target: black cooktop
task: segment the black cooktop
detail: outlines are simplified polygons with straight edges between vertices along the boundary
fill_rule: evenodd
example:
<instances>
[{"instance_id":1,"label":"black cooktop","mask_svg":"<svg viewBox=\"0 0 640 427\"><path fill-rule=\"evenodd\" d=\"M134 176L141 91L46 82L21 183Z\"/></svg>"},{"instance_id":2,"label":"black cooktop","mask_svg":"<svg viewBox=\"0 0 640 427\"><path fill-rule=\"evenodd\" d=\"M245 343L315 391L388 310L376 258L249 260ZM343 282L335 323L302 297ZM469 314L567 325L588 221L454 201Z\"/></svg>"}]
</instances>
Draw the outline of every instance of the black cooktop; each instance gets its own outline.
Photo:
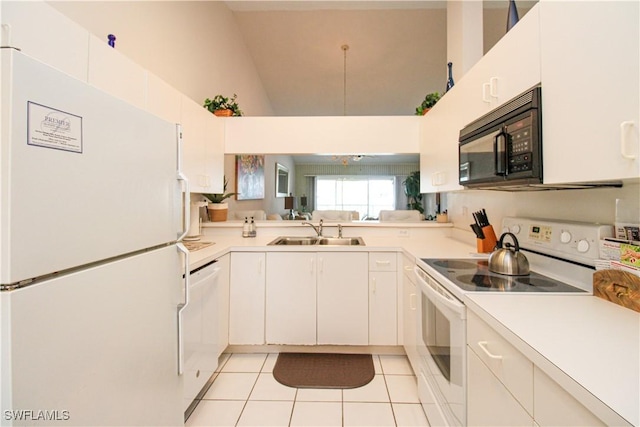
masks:
<instances>
[{"instance_id":1,"label":"black cooktop","mask_svg":"<svg viewBox=\"0 0 640 427\"><path fill-rule=\"evenodd\" d=\"M569 293L574 292L578 293L586 291L534 272L524 276L511 276L494 273L488 270L488 260L460 259L435 259L423 258L422 260L452 282L465 291L494 291L517 292L558 292Z\"/></svg>"}]
</instances>

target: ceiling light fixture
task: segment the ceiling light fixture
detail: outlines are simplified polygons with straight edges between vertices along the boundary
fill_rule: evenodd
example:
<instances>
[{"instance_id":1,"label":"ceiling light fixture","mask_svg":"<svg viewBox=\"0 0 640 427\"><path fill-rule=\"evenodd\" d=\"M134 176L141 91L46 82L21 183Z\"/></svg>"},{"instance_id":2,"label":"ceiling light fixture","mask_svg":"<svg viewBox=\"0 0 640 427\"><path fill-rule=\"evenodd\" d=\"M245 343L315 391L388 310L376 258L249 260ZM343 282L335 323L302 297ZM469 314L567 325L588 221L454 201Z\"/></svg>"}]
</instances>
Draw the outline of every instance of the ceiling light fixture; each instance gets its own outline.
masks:
<instances>
[{"instance_id":1,"label":"ceiling light fixture","mask_svg":"<svg viewBox=\"0 0 640 427\"><path fill-rule=\"evenodd\" d=\"M343 51L343 69L344 67L343 74L343 115L346 116L346 112L347 84L347 50L349 49L349 45L348 44L344 44L340 47Z\"/></svg>"}]
</instances>

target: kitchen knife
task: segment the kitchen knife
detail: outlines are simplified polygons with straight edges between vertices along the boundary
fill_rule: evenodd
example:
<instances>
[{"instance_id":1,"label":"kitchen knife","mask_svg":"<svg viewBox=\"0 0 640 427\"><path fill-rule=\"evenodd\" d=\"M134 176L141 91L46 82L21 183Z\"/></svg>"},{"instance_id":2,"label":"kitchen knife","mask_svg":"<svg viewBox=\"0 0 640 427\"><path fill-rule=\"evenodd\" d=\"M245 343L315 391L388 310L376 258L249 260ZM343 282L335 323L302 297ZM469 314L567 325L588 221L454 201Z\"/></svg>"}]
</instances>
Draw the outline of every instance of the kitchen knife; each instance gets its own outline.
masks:
<instances>
[{"instance_id":1,"label":"kitchen knife","mask_svg":"<svg viewBox=\"0 0 640 427\"><path fill-rule=\"evenodd\" d=\"M484 239L485 237L481 227L477 224L470 224L470 226L476 235L478 239Z\"/></svg>"}]
</instances>

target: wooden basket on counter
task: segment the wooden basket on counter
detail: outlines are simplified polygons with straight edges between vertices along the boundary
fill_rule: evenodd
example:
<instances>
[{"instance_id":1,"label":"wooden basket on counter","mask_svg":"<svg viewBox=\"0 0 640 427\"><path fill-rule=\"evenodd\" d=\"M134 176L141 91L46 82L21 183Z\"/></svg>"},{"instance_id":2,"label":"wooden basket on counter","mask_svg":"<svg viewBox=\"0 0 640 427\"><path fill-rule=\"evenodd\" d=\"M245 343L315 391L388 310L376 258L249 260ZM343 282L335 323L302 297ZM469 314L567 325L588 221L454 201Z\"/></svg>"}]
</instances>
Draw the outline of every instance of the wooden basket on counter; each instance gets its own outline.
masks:
<instances>
[{"instance_id":1,"label":"wooden basket on counter","mask_svg":"<svg viewBox=\"0 0 640 427\"><path fill-rule=\"evenodd\" d=\"M593 276L593 295L635 311L640 312L640 277L626 271L609 269L596 271Z\"/></svg>"}]
</instances>

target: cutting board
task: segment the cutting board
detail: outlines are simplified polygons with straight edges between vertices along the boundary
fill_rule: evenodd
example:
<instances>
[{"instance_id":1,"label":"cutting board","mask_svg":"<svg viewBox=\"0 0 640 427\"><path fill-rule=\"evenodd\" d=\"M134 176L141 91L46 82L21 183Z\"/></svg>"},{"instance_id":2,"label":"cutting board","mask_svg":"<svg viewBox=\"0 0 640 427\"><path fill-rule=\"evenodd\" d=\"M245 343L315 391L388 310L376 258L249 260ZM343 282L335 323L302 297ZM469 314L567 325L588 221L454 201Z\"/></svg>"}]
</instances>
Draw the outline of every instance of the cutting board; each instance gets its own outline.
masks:
<instances>
[{"instance_id":1,"label":"cutting board","mask_svg":"<svg viewBox=\"0 0 640 427\"><path fill-rule=\"evenodd\" d=\"M593 276L593 295L630 309L640 312L640 277L624 271L611 269L596 271Z\"/></svg>"}]
</instances>

